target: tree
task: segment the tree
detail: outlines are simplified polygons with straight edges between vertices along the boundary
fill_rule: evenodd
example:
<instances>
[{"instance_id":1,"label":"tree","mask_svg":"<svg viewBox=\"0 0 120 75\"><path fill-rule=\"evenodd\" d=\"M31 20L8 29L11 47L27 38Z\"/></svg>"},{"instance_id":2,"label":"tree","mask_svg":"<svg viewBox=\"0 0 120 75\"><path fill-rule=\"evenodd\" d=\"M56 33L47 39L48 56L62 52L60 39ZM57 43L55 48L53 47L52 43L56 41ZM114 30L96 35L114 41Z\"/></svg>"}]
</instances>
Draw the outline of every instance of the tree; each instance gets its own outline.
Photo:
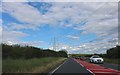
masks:
<instances>
[{"instance_id":1,"label":"tree","mask_svg":"<svg viewBox=\"0 0 120 75\"><path fill-rule=\"evenodd\" d=\"M120 55L120 46L117 46L108 50L107 51L107 57L112 58L120 58L119 53Z\"/></svg>"}]
</instances>

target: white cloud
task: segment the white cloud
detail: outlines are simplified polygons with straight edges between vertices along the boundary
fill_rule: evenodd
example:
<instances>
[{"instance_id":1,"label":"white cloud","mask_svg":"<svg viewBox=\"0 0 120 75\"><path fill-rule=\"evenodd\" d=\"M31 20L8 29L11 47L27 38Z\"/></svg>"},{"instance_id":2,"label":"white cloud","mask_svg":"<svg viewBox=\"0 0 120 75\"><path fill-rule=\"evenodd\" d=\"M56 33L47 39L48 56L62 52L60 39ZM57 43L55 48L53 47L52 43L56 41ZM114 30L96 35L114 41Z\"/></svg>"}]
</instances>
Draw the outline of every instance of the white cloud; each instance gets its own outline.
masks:
<instances>
[{"instance_id":1,"label":"white cloud","mask_svg":"<svg viewBox=\"0 0 120 75\"><path fill-rule=\"evenodd\" d=\"M25 46L26 45L30 46L39 47L45 43L42 41L30 41L28 42L19 42L19 44Z\"/></svg>"},{"instance_id":2,"label":"white cloud","mask_svg":"<svg viewBox=\"0 0 120 75\"><path fill-rule=\"evenodd\" d=\"M73 48L68 45L63 43L60 43L56 45L56 51L58 51L64 49L66 49L69 53L69 49ZM52 50L53 50L53 46L52 46L50 47L48 48Z\"/></svg>"},{"instance_id":3,"label":"white cloud","mask_svg":"<svg viewBox=\"0 0 120 75\"><path fill-rule=\"evenodd\" d=\"M2 0L2 2L29 2L26 0Z\"/></svg>"},{"instance_id":4,"label":"white cloud","mask_svg":"<svg viewBox=\"0 0 120 75\"><path fill-rule=\"evenodd\" d=\"M36 29L44 24L49 24L52 26L60 27L58 26L65 27L71 27L79 31L80 30L84 31L80 35L76 36L67 36L67 37L75 39L79 39L82 34L87 34L92 33L97 35L97 39L93 42L84 43L78 46L72 47L68 45L64 44L61 45L62 50L63 49L67 49L69 53L92 53L94 52L105 53L105 50L112 47L116 45L116 41L113 40L119 36L117 35L118 29L118 24L117 20L118 16L118 6L117 8L118 3L98 3L85 3L81 2L75 3L54 3L53 1L52 5L53 5L47 13L43 15L40 12L40 11L29 5L25 3L13 3L5 2L7 3L3 3L3 12L9 13L10 15L14 17L19 21L26 24L18 24L14 23L10 24L10 28L6 27L6 29L10 30L8 34L8 32L4 32L4 36L7 41L11 40L13 41L20 40L17 38L20 38L22 36L27 36L26 34L19 31L14 31L12 30L28 29L32 29L36 30ZM64 21L66 19L70 19L70 23L69 24L65 24ZM87 23L82 25L80 23L82 22L84 21ZM113 42L111 43L110 41L114 41L114 44ZM61 22L61 24L58 23Z\"/></svg>"},{"instance_id":5,"label":"white cloud","mask_svg":"<svg viewBox=\"0 0 120 75\"><path fill-rule=\"evenodd\" d=\"M79 40L80 37L68 35L69 36L65 36L71 39L78 40Z\"/></svg>"},{"instance_id":6,"label":"white cloud","mask_svg":"<svg viewBox=\"0 0 120 75\"><path fill-rule=\"evenodd\" d=\"M30 41L26 42L18 41L15 42L11 40L6 41L2 42L5 43L9 45L13 45L18 44L22 46L30 46L39 47L45 43L42 41Z\"/></svg>"},{"instance_id":7,"label":"white cloud","mask_svg":"<svg viewBox=\"0 0 120 75\"><path fill-rule=\"evenodd\" d=\"M74 24L72 25L80 23L81 21L82 20L87 19L85 18L89 18L87 17L95 12L94 11L98 10L95 8L105 7L107 6L105 5L106 3L81 3L83 2L75 3L51 3L52 5L51 9L50 7L50 12L45 13L47 14L42 15L39 10L38 10L35 8L31 6L26 3L15 2L9 3L6 2L1 5L3 5L2 9L3 7L3 12L7 12L8 13L17 19L18 21L30 24L31 26L35 26L37 29L37 27L43 25L41 24L46 24L57 25L57 22L62 21L64 21L64 19L69 19L67 18L71 19L72 22L70 22ZM68 26L67 24L66 26ZM97 4L97 7L96 6ZM19 8L20 7L22 8Z\"/></svg>"},{"instance_id":8,"label":"white cloud","mask_svg":"<svg viewBox=\"0 0 120 75\"><path fill-rule=\"evenodd\" d=\"M118 2L120 0L1 0L4 2Z\"/></svg>"},{"instance_id":9,"label":"white cloud","mask_svg":"<svg viewBox=\"0 0 120 75\"><path fill-rule=\"evenodd\" d=\"M71 19L72 22L70 23L76 24L80 23L83 20L87 18L91 19L91 15L94 16L95 16L95 19L98 18L100 19L99 15L100 15L104 16L105 14L102 14L106 12L106 11L109 12L109 9L115 10L114 8L117 6L116 3L88 3L81 2L77 3L71 3L67 2L63 3L57 3L59 2L55 3L51 3L52 5L51 9L50 7L50 13L49 10L46 14L42 15L39 10L38 10L31 6L25 3L20 3L20 2L18 3L14 2L10 3L5 2L4 4L3 2L3 11L8 13L15 17L15 18L21 22L29 23L31 26L35 26L37 29L37 26L41 26L42 24L46 24L57 25L57 22L60 21L64 21L64 19L69 19L67 18ZM65 25L68 26L68 25L69 24ZM93 18L94 20L94 17L92 17ZM109 13L105 13L107 14ZM19 8L20 7L22 8ZM26 11L23 11L24 10Z\"/></svg>"},{"instance_id":10,"label":"white cloud","mask_svg":"<svg viewBox=\"0 0 120 75\"><path fill-rule=\"evenodd\" d=\"M2 41L2 26L0 24L0 44Z\"/></svg>"},{"instance_id":11,"label":"white cloud","mask_svg":"<svg viewBox=\"0 0 120 75\"><path fill-rule=\"evenodd\" d=\"M40 23L38 22L40 19L41 14L36 10L38 9L35 9L32 7L24 3L19 3L13 2L11 3L7 2L9 3L6 2L4 3L3 4L3 11L7 12L13 16L18 20L22 22L33 24L34 24L38 23L36 24ZM19 7L20 7L20 8L19 9ZM24 11L23 12L23 10L24 10ZM33 21L33 19L34 19L34 20Z\"/></svg>"},{"instance_id":12,"label":"white cloud","mask_svg":"<svg viewBox=\"0 0 120 75\"><path fill-rule=\"evenodd\" d=\"M85 53L106 53L106 50L114 47L118 44L118 38L114 39L114 38L111 39L108 38L104 39L97 41L85 43L83 43L79 45L74 46L74 49L72 49L71 48L70 53L82 53L80 54ZM75 51L74 52L74 50L75 50Z\"/></svg>"},{"instance_id":13,"label":"white cloud","mask_svg":"<svg viewBox=\"0 0 120 75\"><path fill-rule=\"evenodd\" d=\"M9 26L4 25L3 28L6 30L15 30L28 29L36 30L40 28L39 27L31 24L20 24L14 23L13 23L6 24Z\"/></svg>"},{"instance_id":14,"label":"white cloud","mask_svg":"<svg viewBox=\"0 0 120 75\"><path fill-rule=\"evenodd\" d=\"M3 22L1 18L0 20L0 44L2 41L2 22Z\"/></svg>"},{"instance_id":15,"label":"white cloud","mask_svg":"<svg viewBox=\"0 0 120 75\"><path fill-rule=\"evenodd\" d=\"M99 21L94 22L90 22L83 26L78 29L83 30L84 30L83 33L87 33L85 34L90 33L94 33L101 36L103 34L109 34L111 31L115 33L117 32L118 23L117 25L117 19L113 19L111 20L105 21L107 20L103 21L97 22Z\"/></svg>"},{"instance_id":16,"label":"white cloud","mask_svg":"<svg viewBox=\"0 0 120 75\"><path fill-rule=\"evenodd\" d=\"M2 26L0 24L0 37L2 37Z\"/></svg>"},{"instance_id":17,"label":"white cloud","mask_svg":"<svg viewBox=\"0 0 120 75\"><path fill-rule=\"evenodd\" d=\"M0 23L2 26L3 21L4 20L0 19Z\"/></svg>"},{"instance_id":18,"label":"white cloud","mask_svg":"<svg viewBox=\"0 0 120 75\"><path fill-rule=\"evenodd\" d=\"M10 41L15 43L19 41L20 41L21 38L28 36L28 34L18 31L6 31L3 30L2 34L3 33L2 37L2 41L5 42L6 42Z\"/></svg>"},{"instance_id":19,"label":"white cloud","mask_svg":"<svg viewBox=\"0 0 120 75\"><path fill-rule=\"evenodd\" d=\"M5 41L7 42L3 42L9 45L13 45L14 44L10 41Z\"/></svg>"}]
</instances>

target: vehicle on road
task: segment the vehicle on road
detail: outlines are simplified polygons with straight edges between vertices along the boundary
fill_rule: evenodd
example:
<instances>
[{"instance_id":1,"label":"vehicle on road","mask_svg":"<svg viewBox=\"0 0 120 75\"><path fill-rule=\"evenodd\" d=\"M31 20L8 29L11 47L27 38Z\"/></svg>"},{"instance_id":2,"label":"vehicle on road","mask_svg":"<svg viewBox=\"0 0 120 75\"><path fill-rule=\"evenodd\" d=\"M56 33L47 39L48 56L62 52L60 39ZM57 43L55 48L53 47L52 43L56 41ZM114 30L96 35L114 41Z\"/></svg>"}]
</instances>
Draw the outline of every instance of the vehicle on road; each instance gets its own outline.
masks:
<instances>
[{"instance_id":1,"label":"vehicle on road","mask_svg":"<svg viewBox=\"0 0 120 75\"><path fill-rule=\"evenodd\" d=\"M79 59L79 57L75 57L75 59Z\"/></svg>"},{"instance_id":2,"label":"vehicle on road","mask_svg":"<svg viewBox=\"0 0 120 75\"><path fill-rule=\"evenodd\" d=\"M97 55L92 55L94 56L90 57L90 62L93 63L102 63L103 65L104 61L103 58Z\"/></svg>"},{"instance_id":3,"label":"vehicle on road","mask_svg":"<svg viewBox=\"0 0 120 75\"><path fill-rule=\"evenodd\" d=\"M80 60L85 60L88 59L84 56L80 56Z\"/></svg>"},{"instance_id":4,"label":"vehicle on road","mask_svg":"<svg viewBox=\"0 0 120 75\"><path fill-rule=\"evenodd\" d=\"M85 60L88 59L84 56L77 56L79 57L75 57L75 59Z\"/></svg>"}]
</instances>

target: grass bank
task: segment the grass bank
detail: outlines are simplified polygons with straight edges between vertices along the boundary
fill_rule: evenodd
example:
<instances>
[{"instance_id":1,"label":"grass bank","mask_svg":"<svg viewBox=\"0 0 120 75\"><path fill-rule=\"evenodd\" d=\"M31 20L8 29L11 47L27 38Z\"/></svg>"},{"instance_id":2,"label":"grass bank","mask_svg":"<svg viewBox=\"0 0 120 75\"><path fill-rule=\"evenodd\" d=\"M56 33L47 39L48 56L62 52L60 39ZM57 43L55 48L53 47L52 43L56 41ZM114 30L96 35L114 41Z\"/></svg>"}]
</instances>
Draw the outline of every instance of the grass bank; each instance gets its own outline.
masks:
<instances>
[{"instance_id":1,"label":"grass bank","mask_svg":"<svg viewBox=\"0 0 120 75\"><path fill-rule=\"evenodd\" d=\"M59 65L64 61L67 59L65 58L58 58L48 57L46 58L41 58L27 59L28 60L24 59L15 59L17 60L10 59L6 59L2 61L3 65L2 63L2 69L3 73L46 73L50 71L55 68L55 67Z\"/></svg>"},{"instance_id":2,"label":"grass bank","mask_svg":"<svg viewBox=\"0 0 120 75\"><path fill-rule=\"evenodd\" d=\"M104 61L108 63L117 64L119 64L120 66L120 61L119 63L120 59L120 58L115 59L105 58L104 57Z\"/></svg>"}]
</instances>

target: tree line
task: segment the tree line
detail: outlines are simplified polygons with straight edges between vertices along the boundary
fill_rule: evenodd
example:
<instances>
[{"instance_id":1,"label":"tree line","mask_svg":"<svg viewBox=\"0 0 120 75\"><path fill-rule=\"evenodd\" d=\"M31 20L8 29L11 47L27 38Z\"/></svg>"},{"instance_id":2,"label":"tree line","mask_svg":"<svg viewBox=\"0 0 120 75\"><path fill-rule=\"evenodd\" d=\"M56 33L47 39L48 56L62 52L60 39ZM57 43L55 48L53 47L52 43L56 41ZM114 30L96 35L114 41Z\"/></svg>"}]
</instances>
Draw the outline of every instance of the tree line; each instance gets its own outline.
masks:
<instances>
[{"instance_id":1,"label":"tree line","mask_svg":"<svg viewBox=\"0 0 120 75\"><path fill-rule=\"evenodd\" d=\"M117 46L108 50L107 51L107 57L110 58L120 58L120 46Z\"/></svg>"},{"instance_id":2,"label":"tree line","mask_svg":"<svg viewBox=\"0 0 120 75\"><path fill-rule=\"evenodd\" d=\"M67 57L67 54L65 50L55 51L48 49L44 49L31 46L27 46L13 45L2 44L2 58L4 59L8 58L17 59L22 58L27 59L34 58L49 57Z\"/></svg>"},{"instance_id":3,"label":"tree line","mask_svg":"<svg viewBox=\"0 0 120 75\"><path fill-rule=\"evenodd\" d=\"M116 47L109 49L106 51L106 54L96 54L98 53L92 54L70 54L71 57L76 57L80 56L91 57L92 55L96 55L95 54L105 58L120 58L120 46L116 46Z\"/></svg>"}]
</instances>

